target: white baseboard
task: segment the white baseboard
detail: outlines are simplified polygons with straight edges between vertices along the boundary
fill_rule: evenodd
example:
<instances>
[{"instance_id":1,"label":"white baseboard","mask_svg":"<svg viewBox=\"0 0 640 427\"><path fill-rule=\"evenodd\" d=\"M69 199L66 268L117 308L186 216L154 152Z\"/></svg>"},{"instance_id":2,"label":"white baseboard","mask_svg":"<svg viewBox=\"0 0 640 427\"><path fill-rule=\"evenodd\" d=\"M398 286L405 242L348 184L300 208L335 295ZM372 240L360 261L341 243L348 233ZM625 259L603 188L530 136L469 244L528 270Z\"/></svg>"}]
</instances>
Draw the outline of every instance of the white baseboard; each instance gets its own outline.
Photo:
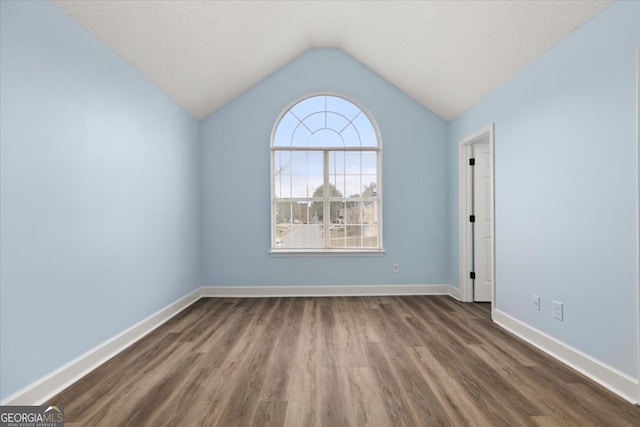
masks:
<instances>
[{"instance_id":1,"label":"white baseboard","mask_svg":"<svg viewBox=\"0 0 640 427\"><path fill-rule=\"evenodd\" d=\"M10 396L0 403L0 405L40 405L82 377L142 338L153 330L196 301L201 298L201 287L190 293L146 318L119 334L76 358L39 380Z\"/></svg>"},{"instance_id":2,"label":"white baseboard","mask_svg":"<svg viewBox=\"0 0 640 427\"><path fill-rule=\"evenodd\" d=\"M203 297L319 297L342 296L374 296L397 295L449 295L455 298L454 293L459 289L447 284L438 285L362 285L340 286L209 286L201 288Z\"/></svg>"},{"instance_id":3,"label":"white baseboard","mask_svg":"<svg viewBox=\"0 0 640 427\"><path fill-rule=\"evenodd\" d=\"M449 287L449 296L450 296L458 301L461 301L461 292L460 288L458 288L452 285L448 285Z\"/></svg>"},{"instance_id":4,"label":"white baseboard","mask_svg":"<svg viewBox=\"0 0 640 427\"><path fill-rule=\"evenodd\" d=\"M551 336L495 308L493 312L493 320L497 324L550 355L632 403L638 404L640 384L639 380L634 378Z\"/></svg>"}]
</instances>

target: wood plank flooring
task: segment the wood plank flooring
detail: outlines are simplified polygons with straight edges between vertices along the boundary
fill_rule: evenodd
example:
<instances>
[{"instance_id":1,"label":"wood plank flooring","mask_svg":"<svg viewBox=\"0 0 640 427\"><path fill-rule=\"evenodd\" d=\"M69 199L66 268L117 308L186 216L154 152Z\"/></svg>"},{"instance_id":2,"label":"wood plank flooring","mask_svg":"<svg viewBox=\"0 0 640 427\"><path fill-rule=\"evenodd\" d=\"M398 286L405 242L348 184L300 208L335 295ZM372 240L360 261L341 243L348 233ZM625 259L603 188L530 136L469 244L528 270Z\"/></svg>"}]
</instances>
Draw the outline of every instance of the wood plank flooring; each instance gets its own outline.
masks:
<instances>
[{"instance_id":1,"label":"wood plank flooring","mask_svg":"<svg viewBox=\"0 0 640 427\"><path fill-rule=\"evenodd\" d=\"M52 399L50 403L64 405L67 426L368 426L640 426L640 410L493 324L486 307L460 303L443 296L379 297L202 299Z\"/></svg>"}]
</instances>

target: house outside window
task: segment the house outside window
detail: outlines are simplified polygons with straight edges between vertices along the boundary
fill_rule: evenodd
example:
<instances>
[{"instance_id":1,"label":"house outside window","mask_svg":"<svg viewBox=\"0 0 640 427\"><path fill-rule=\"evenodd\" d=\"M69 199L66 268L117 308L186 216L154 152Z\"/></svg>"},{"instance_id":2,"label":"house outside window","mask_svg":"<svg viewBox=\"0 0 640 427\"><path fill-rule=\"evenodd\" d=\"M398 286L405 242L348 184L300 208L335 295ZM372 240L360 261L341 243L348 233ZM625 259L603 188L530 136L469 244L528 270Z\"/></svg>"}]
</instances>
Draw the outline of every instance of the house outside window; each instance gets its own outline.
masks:
<instances>
[{"instance_id":1,"label":"house outside window","mask_svg":"<svg viewBox=\"0 0 640 427\"><path fill-rule=\"evenodd\" d=\"M277 120L271 139L271 206L272 252L378 252L382 250L382 202L380 173L381 157L381 144L379 131L370 114L355 102L339 95L329 94L308 96L290 105Z\"/></svg>"}]
</instances>

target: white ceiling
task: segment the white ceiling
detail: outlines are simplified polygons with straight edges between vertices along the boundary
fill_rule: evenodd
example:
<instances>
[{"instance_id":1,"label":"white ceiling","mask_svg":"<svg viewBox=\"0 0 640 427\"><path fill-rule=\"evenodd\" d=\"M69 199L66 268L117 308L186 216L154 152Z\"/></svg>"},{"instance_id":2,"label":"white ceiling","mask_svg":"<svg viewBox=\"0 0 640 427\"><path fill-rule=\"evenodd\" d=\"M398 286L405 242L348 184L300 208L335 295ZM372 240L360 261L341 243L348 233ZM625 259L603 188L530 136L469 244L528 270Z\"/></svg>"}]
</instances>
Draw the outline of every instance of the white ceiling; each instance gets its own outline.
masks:
<instances>
[{"instance_id":1,"label":"white ceiling","mask_svg":"<svg viewBox=\"0 0 640 427\"><path fill-rule=\"evenodd\" d=\"M340 48L445 120L451 120L608 6L610 1L259 1L78 1L54 0L57 5L197 118L202 119L309 49L316 47Z\"/></svg>"}]
</instances>

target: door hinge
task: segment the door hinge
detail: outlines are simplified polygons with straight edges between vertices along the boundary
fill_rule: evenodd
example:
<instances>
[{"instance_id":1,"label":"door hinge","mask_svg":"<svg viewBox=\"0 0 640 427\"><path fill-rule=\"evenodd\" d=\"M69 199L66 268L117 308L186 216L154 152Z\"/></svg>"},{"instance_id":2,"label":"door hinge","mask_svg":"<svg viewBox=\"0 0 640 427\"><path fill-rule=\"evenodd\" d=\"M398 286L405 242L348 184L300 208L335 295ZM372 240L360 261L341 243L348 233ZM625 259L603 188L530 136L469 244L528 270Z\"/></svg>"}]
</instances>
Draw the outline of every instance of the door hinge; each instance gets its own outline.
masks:
<instances>
[{"instance_id":1,"label":"door hinge","mask_svg":"<svg viewBox=\"0 0 640 427\"><path fill-rule=\"evenodd\" d=\"M469 160L469 164L470 166L474 166L475 164L475 158L470 158Z\"/></svg>"},{"instance_id":2,"label":"door hinge","mask_svg":"<svg viewBox=\"0 0 640 427\"><path fill-rule=\"evenodd\" d=\"M475 279L476 277L475 272L470 272L470 279Z\"/></svg>"},{"instance_id":3,"label":"door hinge","mask_svg":"<svg viewBox=\"0 0 640 427\"><path fill-rule=\"evenodd\" d=\"M471 223L475 223L475 215L470 215L469 219Z\"/></svg>"}]
</instances>

